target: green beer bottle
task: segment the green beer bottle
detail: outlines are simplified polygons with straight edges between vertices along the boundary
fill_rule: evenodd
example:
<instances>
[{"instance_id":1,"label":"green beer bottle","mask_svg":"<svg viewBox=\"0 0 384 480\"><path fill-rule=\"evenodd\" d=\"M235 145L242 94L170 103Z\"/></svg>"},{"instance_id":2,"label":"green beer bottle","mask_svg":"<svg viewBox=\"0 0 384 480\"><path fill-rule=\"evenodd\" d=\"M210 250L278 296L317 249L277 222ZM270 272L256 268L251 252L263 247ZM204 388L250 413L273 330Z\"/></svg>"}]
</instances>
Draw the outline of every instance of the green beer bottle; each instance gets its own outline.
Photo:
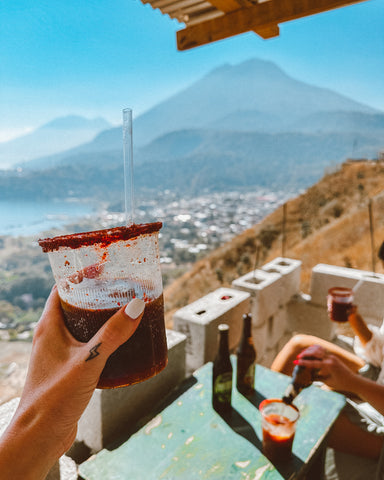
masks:
<instances>
[{"instance_id":1,"label":"green beer bottle","mask_svg":"<svg viewBox=\"0 0 384 480\"><path fill-rule=\"evenodd\" d=\"M225 324L220 324L218 328L219 334L219 346L217 354L213 364L212 381L212 404L214 409L219 413L225 413L231 411L232 383L233 368L230 360L228 336L229 336L229 327Z\"/></svg>"},{"instance_id":2,"label":"green beer bottle","mask_svg":"<svg viewBox=\"0 0 384 480\"><path fill-rule=\"evenodd\" d=\"M242 337L237 350L237 366L236 385L239 392L246 396L252 394L254 391L255 374L256 356L256 352L253 341L251 328L252 318L250 314L243 314L243 326Z\"/></svg>"}]
</instances>

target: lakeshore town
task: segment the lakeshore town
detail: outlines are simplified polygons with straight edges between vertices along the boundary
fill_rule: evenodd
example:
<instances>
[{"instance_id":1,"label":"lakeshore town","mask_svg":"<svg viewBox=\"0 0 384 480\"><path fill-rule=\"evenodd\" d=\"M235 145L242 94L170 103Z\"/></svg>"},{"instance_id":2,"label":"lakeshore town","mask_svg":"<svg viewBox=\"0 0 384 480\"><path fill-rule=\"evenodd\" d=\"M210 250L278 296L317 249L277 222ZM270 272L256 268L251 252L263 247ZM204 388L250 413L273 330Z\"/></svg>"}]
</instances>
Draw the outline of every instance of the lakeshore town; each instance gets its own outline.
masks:
<instances>
[{"instance_id":1,"label":"lakeshore town","mask_svg":"<svg viewBox=\"0 0 384 480\"><path fill-rule=\"evenodd\" d=\"M193 198L182 198L177 194L167 190L158 194L156 198L149 200L138 199L134 212L136 223L155 221L163 221L163 227L160 233L160 244L161 260L164 286L168 285L176 278L189 269L192 264L209 253L245 230L256 224L266 216L299 192L286 191L275 192L262 188L258 188L244 193L236 191L211 193ZM2 315L0 319L0 340L6 341L13 340L31 341L32 332L36 322L33 317L30 321L7 318ZM123 223L125 214L106 210L98 213L97 217L87 221L87 229L109 228ZM32 295L28 292L24 292L20 298L27 303L33 301Z\"/></svg>"},{"instance_id":2,"label":"lakeshore town","mask_svg":"<svg viewBox=\"0 0 384 480\"><path fill-rule=\"evenodd\" d=\"M171 264L175 266L194 262L211 251L257 223L289 199L296 196L299 192L274 192L261 188L250 192L224 192L212 193L193 198L181 198L169 191L165 191L155 200L141 204L135 213L139 218L139 223L146 221L163 221L163 226L160 235L161 263L166 265Z\"/></svg>"}]
</instances>

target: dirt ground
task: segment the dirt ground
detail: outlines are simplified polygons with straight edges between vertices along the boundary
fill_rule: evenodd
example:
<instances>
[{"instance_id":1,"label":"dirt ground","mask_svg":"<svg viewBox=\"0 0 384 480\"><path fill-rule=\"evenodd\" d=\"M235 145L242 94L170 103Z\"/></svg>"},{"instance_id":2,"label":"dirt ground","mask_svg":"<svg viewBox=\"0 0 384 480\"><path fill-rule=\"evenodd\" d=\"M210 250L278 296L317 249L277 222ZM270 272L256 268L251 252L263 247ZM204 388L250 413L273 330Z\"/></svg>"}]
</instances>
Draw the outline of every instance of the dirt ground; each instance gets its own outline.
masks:
<instances>
[{"instance_id":1,"label":"dirt ground","mask_svg":"<svg viewBox=\"0 0 384 480\"><path fill-rule=\"evenodd\" d=\"M27 371L31 348L31 343L27 342L12 342L0 341L0 405L15 397L20 396L24 383Z\"/></svg>"}]
</instances>

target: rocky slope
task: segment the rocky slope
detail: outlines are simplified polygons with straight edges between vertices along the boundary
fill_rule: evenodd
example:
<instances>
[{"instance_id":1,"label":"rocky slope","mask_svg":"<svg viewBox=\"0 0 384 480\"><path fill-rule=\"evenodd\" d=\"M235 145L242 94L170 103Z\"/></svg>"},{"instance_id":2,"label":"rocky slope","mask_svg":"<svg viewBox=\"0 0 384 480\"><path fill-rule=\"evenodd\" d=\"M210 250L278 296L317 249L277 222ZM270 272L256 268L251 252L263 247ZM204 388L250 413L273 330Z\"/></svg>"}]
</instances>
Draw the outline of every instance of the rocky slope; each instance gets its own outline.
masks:
<instances>
[{"instance_id":1,"label":"rocky slope","mask_svg":"<svg viewBox=\"0 0 384 480\"><path fill-rule=\"evenodd\" d=\"M262 265L285 252L285 256L302 260L302 292L308 292L312 267L319 263L323 263L372 271L382 272L383 268L377 258L377 251L384 238L384 162L363 161L347 161L335 171L326 175L316 184L303 193L272 213L261 222L213 252L194 265L192 269L174 282L165 291L166 317L168 326L172 326L172 315L175 310L222 286L230 286L233 279L254 269L256 264ZM374 232L374 255L371 247L369 203L371 204ZM285 223L285 242L283 230ZM284 208L286 213L284 222Z\"/></svg>"}]
</instances>

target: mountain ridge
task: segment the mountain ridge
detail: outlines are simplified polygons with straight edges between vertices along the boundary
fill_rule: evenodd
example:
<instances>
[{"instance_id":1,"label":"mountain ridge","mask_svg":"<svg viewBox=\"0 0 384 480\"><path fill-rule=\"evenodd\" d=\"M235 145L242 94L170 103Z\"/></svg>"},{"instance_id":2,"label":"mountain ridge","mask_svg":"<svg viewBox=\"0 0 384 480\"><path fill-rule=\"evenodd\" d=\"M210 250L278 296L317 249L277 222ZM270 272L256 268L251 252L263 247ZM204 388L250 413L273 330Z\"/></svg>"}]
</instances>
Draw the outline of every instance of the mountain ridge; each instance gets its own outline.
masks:
<instances>
[{"instance_id":1,"label":"mountain ridge","mask_svg":"<svg viewBox=\"0 0 384 480\"><path fill-rule=\"evenodd\" d=\"M100 117L90 119L77 115L69 115L58 117L48 122L28 133L8 141L0 143L0 167L11 167L17 164L19 165L34 159L60 152L84 143L93 139L96 134L110 126L110 123Z\"/></svg>"},{"instance_id":2,"label":"mountain ridge","mask_svg":"<svg viewBox=\"0 0 384 480\"><path fill-rule=\"evenodd\" d=\"M349 158L376 158L384 145L384 113L324 88L311 86L289 76L273 62L252 59L237 65L225 65L215 69L180 92L165 100L134 120L133 134L136 192L152 189L177 189L191 195L204 191L265 185L283 189L288 183L294 188L305 188L320 179L325 170ZM122 132L121 126L100 131L92 140L65 151L42 157L21 165L21 169L0 175L0 187L5 199L18 198L20 194L29 200L70 197L75 198L109 198L116 202L121 196L122 188L120 181L123 175Z\"/></svg>"}]
</instances>

